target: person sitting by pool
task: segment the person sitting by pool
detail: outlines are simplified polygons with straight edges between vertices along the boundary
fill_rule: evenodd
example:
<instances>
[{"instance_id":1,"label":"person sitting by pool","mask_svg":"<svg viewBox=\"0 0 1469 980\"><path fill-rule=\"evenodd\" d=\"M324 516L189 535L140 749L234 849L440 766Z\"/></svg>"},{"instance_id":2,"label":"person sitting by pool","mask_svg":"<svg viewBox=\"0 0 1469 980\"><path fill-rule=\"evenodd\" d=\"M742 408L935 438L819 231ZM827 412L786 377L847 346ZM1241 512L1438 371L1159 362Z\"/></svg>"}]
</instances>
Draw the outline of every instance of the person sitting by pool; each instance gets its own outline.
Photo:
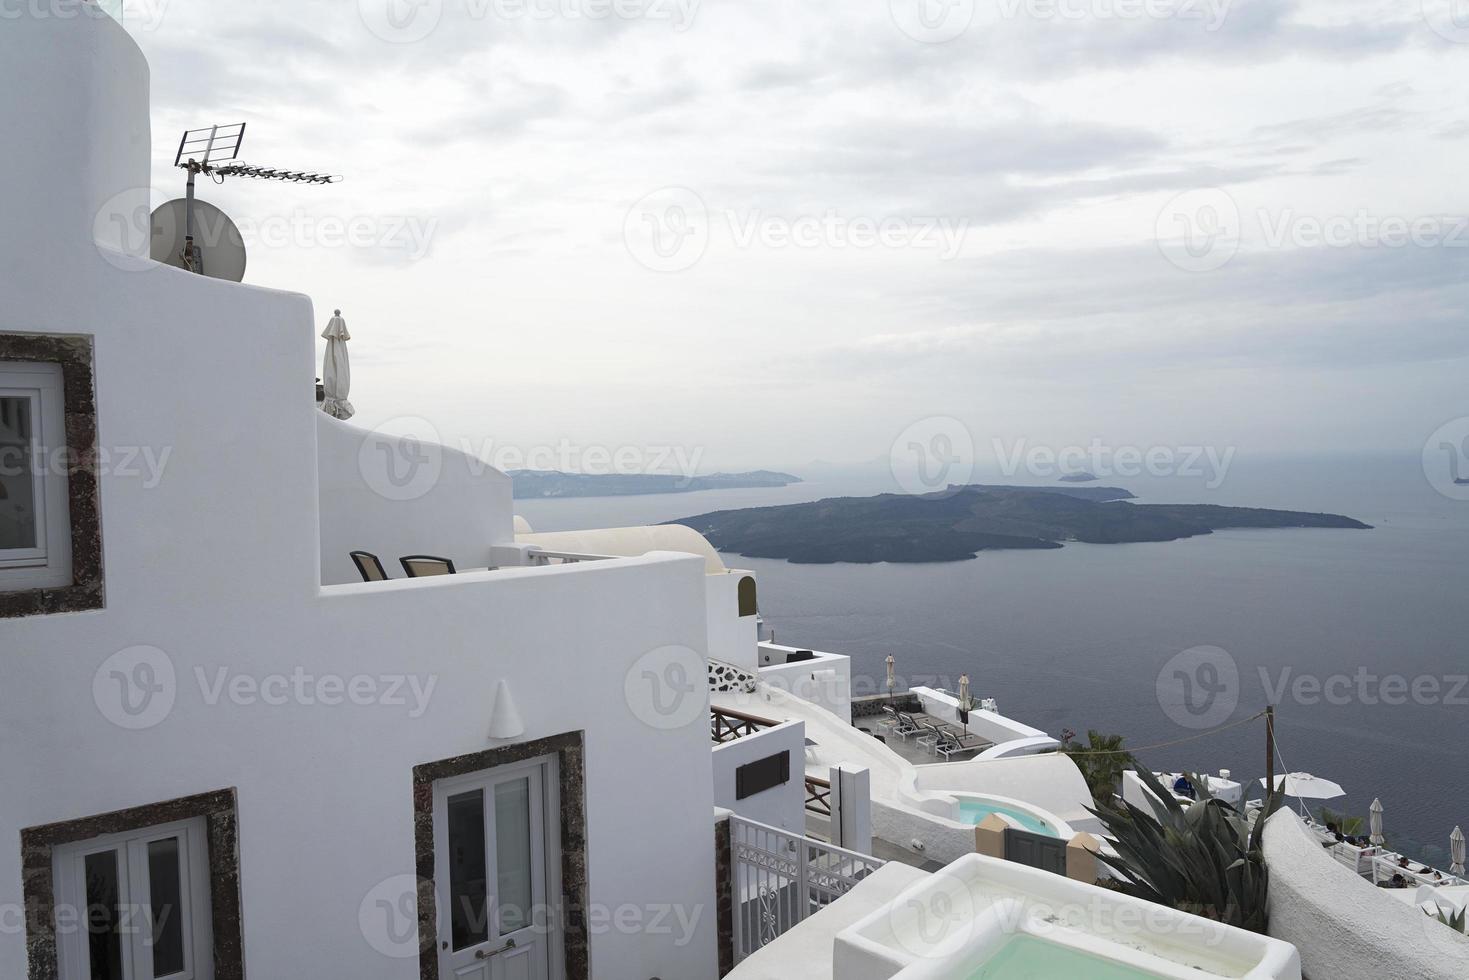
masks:
<instances>
[{"instance_id":1,"label":"person sitting by pool","mask_svg":"<svg viewBox=\"0 0 1469 980\"><path fill-rule=\"evenodd\" d=\"M1389 887L1396 889L1405 889L1409 887L1407 879L1400 873L1395 873L1390 882Z\"/></svg>"}]
</instances>

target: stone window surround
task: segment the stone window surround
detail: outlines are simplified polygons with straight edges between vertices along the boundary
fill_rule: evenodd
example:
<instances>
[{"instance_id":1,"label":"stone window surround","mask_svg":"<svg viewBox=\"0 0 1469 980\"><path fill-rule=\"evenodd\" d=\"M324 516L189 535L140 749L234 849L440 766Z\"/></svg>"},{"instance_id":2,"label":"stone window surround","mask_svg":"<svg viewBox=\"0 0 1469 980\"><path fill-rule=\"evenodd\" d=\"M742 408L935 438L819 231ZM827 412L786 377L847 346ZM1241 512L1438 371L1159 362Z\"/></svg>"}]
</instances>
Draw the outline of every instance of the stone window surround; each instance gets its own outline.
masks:
<instances>
[{"instance_id":1,"label":"stone window surround","mask_svg":"<svg viewBox=\"0 0 1469 980\"><path fill-rule=\"evenodd\" d=\"M236 793L232 788L161 803L26 829L21 832L22 868L26 913L28 980L59 980L59 967L56 942L52 856L56 846L202 817L205 821L208 846L214 969L215 980L244 980Z\"/></svg>"},{"instance_id":2,"label":"stone window surround","mask_svg":"<svg viewBox=\"0 0 1469 980\"><path fill-rule=\"evenodd\" d=\"M489 770L549 755L557 756L560 804L561 912L566 980L590 980L589 937L586 913L588 897L587 844L584 767L585 757L585 732L574 732L497 748L413 767L413 784L416 872L419 883L418 900L420 980L440 980L435 882L435 850L433 808L435 782L441 779Z\"/></svg>"},{"instance_id":3,"label":"stone window surround","mask_svg":"<svg viewBox=\"0 0 1469 980\"><path fill-rule=\"evenodd\" d=\"M78 335L0 333L0 362L50 363L61 366L63 387L72 563L72 582L71 586L0 593L0 619L95 610L104 607L103 569L98 478L98 446L93 343L91 337Z\"/></svg>"}]
</instances>

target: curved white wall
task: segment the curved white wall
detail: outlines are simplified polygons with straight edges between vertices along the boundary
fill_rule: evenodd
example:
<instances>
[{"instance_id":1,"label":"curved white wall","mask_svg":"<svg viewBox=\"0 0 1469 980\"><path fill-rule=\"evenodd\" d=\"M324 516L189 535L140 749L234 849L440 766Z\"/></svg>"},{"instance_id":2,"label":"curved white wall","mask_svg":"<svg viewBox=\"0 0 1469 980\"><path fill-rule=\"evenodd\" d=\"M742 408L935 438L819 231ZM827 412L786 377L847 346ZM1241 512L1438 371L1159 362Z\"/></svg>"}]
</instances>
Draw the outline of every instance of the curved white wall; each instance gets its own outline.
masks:
<instances>
[{"instance_id":1,"label":"curved white wall","mask_svg":"<svg viewBox=\"0 0 1469 980\"><path fill-rule=\"evenodd\" d=\"M1305 974L1315 980L1383 980L1388 977L1421 980L1461 980L1469 975L1469 939L1376 887L1332 859L1294 813L1282 809L1266 825L1263 848L1270 875L1270 935L1294 944L1299 949Z\"/></svg>"},{"instance_id":2,"label":"curved white wall","mask_svg":"<svg viewBox=\"0 0 1469 980\"><path fill-rule=\"evenodd\" d=\"M9 5L23 15L4 17L0 31L0 68L6 82L0 105L0 133L4 133L6 151L0 154L0 187L4 196L5 229L0 238L0 266L8 277L32 278L45 289L66 290L79 256L89 263L101 259L92 243L97 231L108 245L134 255L147 256L149 208L147 192L150 183L149 68L140 50L119 24L83 0L49 0L45 3ZM34 6L45 16L28 14Z\"/></svg>"},{"instance_id":3,"label":"curved white wall","mask_svg":"<svg viewBox=\"0 0 1469 980\"><path fill-rule=\"evenodd\" d=\"M490 547L514 543L511 478L482 461L447 447L422 447L316 413L319 478L322 583L328 585L361 581L349 554L358 549L378 555L391 577L404 576L398 558L411 555L430 555L452 559L460 570L486 567L490 562Z\"/></svg>"}]
</instances>

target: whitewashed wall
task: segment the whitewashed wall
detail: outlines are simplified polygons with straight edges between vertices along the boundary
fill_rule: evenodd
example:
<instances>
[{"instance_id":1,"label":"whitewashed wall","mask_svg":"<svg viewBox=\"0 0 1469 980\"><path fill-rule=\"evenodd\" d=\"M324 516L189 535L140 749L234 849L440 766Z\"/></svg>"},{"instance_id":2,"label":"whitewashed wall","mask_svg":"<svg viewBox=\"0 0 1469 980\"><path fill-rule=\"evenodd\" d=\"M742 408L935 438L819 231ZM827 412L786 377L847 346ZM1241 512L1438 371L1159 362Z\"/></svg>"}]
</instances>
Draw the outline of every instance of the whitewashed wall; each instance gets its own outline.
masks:
<instances>
[{"instance_id":1,"label":"whitewashed wall","mask_svg":"<svg viewBox=\"0 0 1469 980\"><path fill-rule=\"evenodd\" d=\"M337 584L361 581L349 554L355 549L377 554L391 577L404 576L398 559L411 555L430 555L452 559L460 570L488 566L492 546L514 544L511 479L505 474L457 450L440 447L422 449L382 433L372 432L317 412L316 416L320 490L322 583Z\"/></svg>"},{"instance_id":2,"label":"whitewashed wall","mask_svg":"<svg viewBox=\"0 0 1469 980\"><path fill-rule=\"evenodd\" d=\"M614 562L400 583L322 587L318 424L313 391L316 315L306 297L216 282L96 249L91 211L113 188L148 184L147 70L131 40L108 21L22 17L0 28L0 126L9 148L0 157L0 209L8 223L0 244L5 283L0 330L95 335L99 426L104 447L143 447L169 457L160 483L115 473L101 482L107 608L95 613L0 621L0 841L0 908L21 903L19 829L229 787L238 789L245 953L251 977L415 978L418 964L374 950L359 923L359 905L381 881L414 873L412 766L487 748L488 707L500 679L511 685L530 738L586 730L590 901L606 911L679 906L698 920L689 938L604 928L590 938L597 976L707 978L715 972L707 692L691 687L677 726L630 703L624 685L660 647L683 647L700 682L705 647L704 570L698 559L664 553ZM434 691L416 718L413 704L344 705L210 698L197 679L288 676L299 669L313 676L384 678L411 674ZM158 650L173 677L153 704L169 707L151 727L125 729L110 695L109 658L141 644ZM25 934L0 931L0 978L26 976ZM472 508L460 513L467 536L485 533L485 516ZM508 504L490 527L510 527Z\"/></svg>"},{"instance_id":3,"label":"whitewashed wall","mask_svg":"<svg viewBox=\"0 0 1469 980\"><path fill-rule=\"evenodd\" d=\"M805 725L800 722L788 722L713 748L714 804L746 818L798 834L805 833L805 770L804 759ZM785 784L740 800L736 799L736 770L740 767L782 752L789 752L791 779Z\"/></svg>"},{"instance_id":4,"label":"whitewashed wall","mask_svg":"<svg viewBox=\"0 0 1469 980\"><path fill-rule=\"evenodd\" d=\"M1328 855L1296 814L1284 809L1271 817L1265 829L1263 849L1270 876L1270 935L1294 944L1300 952L1304 974L1314 980L1379 980L1397 978L1420 980L1460 980L1469 975L1469 939L1366 881Z\"/></svg>"},{"instance_id":5,"label":"whitewashed wall","mask_svg":"<svg viewBox=\"0 0 1469 980\"><path fill-rule=\"evenodd\" d=\"M851 721L851 659L846 656L818 652L814 659L790 664L780 663L761 667L758 673L762 681L820 706L847 722ZM772 654L779 656L797 652L797 648L778 646L771 643L760 643L762 665Z\"/></svg>"},{"instance_id":6,"label":"whitewashed wall","mask_svg":"<svg viewBox=\"0 0 1469 980\"><path fill-rule=\"evenodd\" d=\"M741 579L754 576L744 572L731 571L708 575L706 581L706 615L709 626L709 656L753 673L756 669L756 653L758 642L757 616L739 616L738 589Z\"/></svg>"}]
</instances>

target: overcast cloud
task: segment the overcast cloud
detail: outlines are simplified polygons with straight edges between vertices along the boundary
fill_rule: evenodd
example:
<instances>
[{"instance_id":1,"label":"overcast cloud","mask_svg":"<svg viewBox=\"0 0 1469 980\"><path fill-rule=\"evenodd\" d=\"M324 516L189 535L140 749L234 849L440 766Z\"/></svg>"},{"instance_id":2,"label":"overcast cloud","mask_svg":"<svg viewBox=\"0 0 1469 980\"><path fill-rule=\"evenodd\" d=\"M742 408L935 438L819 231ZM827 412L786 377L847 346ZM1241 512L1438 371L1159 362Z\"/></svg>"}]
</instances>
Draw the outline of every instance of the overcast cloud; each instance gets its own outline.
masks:
<instances>
[{"instance_id":1,"label":"overcast cloud","mask_svg":"<svg viewBox=\"0 0 1469 980\"><path fill-rule=\"evenodd\" d=\"M1226 444L1248 452L1416 451L1442 422L1469 413L1469 181L1469 20L1453 21L1450 0L832 0L129 0L130 23L153 68L157 193L178 196L184 183L168 165L184 127L248 121L248 162L342 173L347 181L328 189L233 182L204 195L256 229L248 282L310 294L321 322L340 306L351 325L359 423L423 416L451 442L698 446L706 469L885 457L896 434L929 414L962 418L984 446L994 437L1055 444Z\"/></svg>"}]
</instances>

